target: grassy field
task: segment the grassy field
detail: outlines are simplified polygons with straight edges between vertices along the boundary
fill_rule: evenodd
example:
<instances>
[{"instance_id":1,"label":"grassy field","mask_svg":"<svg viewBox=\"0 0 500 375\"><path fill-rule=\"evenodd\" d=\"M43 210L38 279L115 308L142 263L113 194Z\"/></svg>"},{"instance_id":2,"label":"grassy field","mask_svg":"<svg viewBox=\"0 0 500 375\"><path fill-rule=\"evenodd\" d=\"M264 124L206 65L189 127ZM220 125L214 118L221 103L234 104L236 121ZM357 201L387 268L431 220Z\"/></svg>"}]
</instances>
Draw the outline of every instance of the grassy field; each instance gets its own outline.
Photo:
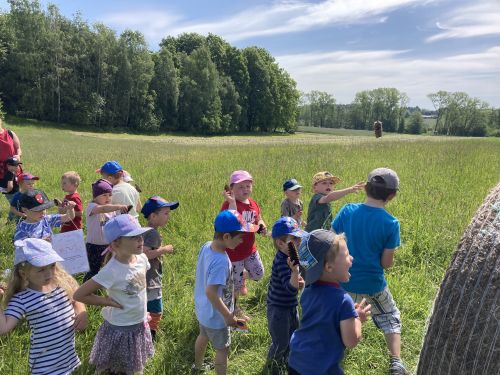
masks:
<instances>
[{"instance_id":1,"label":"grassy field","mask_svg":"<svg viewBox=\"0 0 500 375\"><path fill-rule=\"evenodd\" d=\"M387 274L389 285L401 311L403 324L403 358L412 370L416 367L427 318L437 289L461 234L490 188L496 184L500 175L500 139L469 139L395 135L377 140L371 136L354 136L350 134L299 134L287 136L204 138L200 137L115 135L16 125L13 128L22 140L24 169L41 177L37 185L53 197L63 197L58 184L61 174L69 170L77 170L84 179L79 190L85 203L91 199L90 184L98 177L94 172L105 160L116 159L129 171L143 190L143 199L156 193L169 200L179 200L182 204L171 216L171 221L162 232L165 241L174 245L175 253L165 258L164 275L165 312L155 356L148 364L145 374L186 374L193 361L193 346L198 330L194 313L193 286L196 258L200 246L212 237L212 222L222 202L221 191L230 173L236 169L247 169L255 178L253 198L261 205L264 219L270 226L278 217L282 197L281 185L286 178L295 177L305 186L302 197L306 206L312 194L309 186L312 175L318 171L329 170L342 178L339 189L366 178L367 173L375 167L387 166L397 170L401 180L400 193L388 208L401 222L403 246L396 252L396 264ZM270 338L267 331L265 309L267 282L274 253L270 239L258 238L258 246L266 268L266 276L263 281L249 284L249 295L242 300L243 306L252 317L249 335L234 333L230 359L229 374L262 374ZM347 374L387 374L388 361L383 336L369 321L363 328L364 339L361 344L347 354L344 365ZM0 374L27 374L29 336L27 324L23 324L12 333L0 338ZM98 308L90 307L90 326L85 332L77 335L77 350L83 363L76 374L92 374L94 369L87 362L96 329L102 321ZM0 226L0 269L11 268L13 250L11 239L14 227L5 223L6 200L2 198ZM332 208L335 213L347 201L363 201L363 194L357 194L333 203Z\"/></svg>"}]
</instances>

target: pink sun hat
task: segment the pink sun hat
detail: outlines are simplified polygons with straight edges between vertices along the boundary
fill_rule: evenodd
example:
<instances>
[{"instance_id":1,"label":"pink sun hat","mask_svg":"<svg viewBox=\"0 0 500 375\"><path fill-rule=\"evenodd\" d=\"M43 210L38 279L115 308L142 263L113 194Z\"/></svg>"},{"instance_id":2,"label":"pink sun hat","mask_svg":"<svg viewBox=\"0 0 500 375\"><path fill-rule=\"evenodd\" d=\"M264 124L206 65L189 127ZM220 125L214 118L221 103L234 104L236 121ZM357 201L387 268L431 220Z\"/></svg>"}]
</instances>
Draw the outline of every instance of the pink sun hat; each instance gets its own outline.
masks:
<instances>
[{"instance_id":1,"label":"pink sun hat","mask_svg":"<svg viewBox=\"0 0 500 375\"><path fill-rule=\"evenodd\" d=\"M253 183L253 179L249 172L248 172L244 170L237 170L232 173L230 177L230 184L236 184L245 181L252 181Z\"/></svg>"}]
</instances>

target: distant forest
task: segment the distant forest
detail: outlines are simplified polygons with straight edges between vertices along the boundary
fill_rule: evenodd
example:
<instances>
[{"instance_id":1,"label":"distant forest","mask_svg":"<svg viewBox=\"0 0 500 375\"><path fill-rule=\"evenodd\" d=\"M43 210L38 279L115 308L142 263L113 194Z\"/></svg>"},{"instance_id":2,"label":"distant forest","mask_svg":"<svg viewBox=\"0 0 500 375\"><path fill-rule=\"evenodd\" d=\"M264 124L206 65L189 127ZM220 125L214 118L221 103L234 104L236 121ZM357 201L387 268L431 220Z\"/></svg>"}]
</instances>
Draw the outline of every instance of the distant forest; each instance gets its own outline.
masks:
<instances>
[{"instance_id":1,"label":"distant forest","mask_svg":"<svg viewBox=\"0 0 500 375\"><path fill-rule=\"evenodd\" d=\"M357 93L353 102L347 105L337 104L332 94L316 91L303 95L296 89L296 83L267 50L258 47L236 48L217 35L188 33L175 37L167 36L161 41L158 51L151 51L140 32L127 30L120 34L100 23L90 25L78 14L71 19L62 16L55 4L43 9L37 0L9 0L10 12L0 14L0 110L15 116L80 126L127 129L142 132L162 132L179 131L200 134L220 134L258 132L294 132L298 125L371 129L374 120L382 120L385 131L419 133L425 131L421 111L408 108L409 97L395 88L382 88ZM500 110L491 108L485 103L464 93L439 92L429 95L434 105L436 120L433 131L438 134L479 136L500 133Z\"/></svg>"}]
</instances>

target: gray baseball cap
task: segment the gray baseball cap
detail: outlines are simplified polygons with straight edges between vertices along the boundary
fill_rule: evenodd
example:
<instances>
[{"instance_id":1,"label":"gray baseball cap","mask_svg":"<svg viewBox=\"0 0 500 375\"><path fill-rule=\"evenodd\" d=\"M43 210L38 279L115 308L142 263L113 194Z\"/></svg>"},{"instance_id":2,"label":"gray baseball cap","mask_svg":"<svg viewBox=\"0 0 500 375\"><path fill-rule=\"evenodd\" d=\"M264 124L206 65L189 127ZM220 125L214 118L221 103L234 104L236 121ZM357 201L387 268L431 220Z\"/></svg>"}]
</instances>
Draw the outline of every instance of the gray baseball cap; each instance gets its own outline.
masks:
<instances>
[{"instance_id":1,"label":"gray baseball cap","mask_svg":"<svg viewBox=\"0 0 500 375\"><path fill-rule=\"evenodd\" d=\"M396 172L391 169L387 168L377 168L370 172L368 176L368 182L373 185L383 187L388 189L392 189L399 190L399 178Z\"/></svg>"},{"instance_id":2,"label":"gray baseball cap","mask_svg":"<svg viewBox=\"0 0 500 375\"><path fill-rule=\"evenodd\" d=\"M305 282L306 286L311 284L319 280L322 274L325 262L325 258L333 243L335 238L335 233L331 231L322 229L318 229L311 232L302 239L299 249L300 264L305 270Z\"/></svg>"}]
</instances>

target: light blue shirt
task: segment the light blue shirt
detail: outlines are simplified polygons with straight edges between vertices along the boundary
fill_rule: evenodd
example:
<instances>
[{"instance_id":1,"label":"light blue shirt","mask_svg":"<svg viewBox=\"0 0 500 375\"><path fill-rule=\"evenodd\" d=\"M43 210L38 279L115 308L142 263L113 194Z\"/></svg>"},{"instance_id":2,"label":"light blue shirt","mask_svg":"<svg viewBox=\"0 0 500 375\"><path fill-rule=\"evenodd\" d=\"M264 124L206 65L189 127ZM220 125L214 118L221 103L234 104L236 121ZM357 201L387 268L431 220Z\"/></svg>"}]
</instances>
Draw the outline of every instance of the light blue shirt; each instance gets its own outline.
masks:
<instances>
[{"instance_id":1,"label":"light blue shirt","mask_svg":"<svg viewBox=\"0 0 500 375\"><path fill-rule=\"evenodd\" d=\"M16 230L14 236L14 241L18 240L22 240L28 238L51 239L52 235L53 235L52 228L57 227L61 227L61 214L55 214L53 215L45 215L40 221L33 223L29 223L25 221L20 221L17 225Z\"/></svg>"},{"instance_id":2,"label":"light blue shirt","mask_svg":"<svg viewBox=\"0 0 500 375\"><path fill-rule=\"evenodd\" d=\"M198 321L205 327L213 329L223 329L226 325L223 316L215 309L206 294L206 288L210 285L219 285L218 292L227 308L232 312L234 307L233 290L233 284L231 274L231 263L227 254L214 251L211 247L212 242L206 242L199 252L196 273L195 289L194 293L195 301L195 310Z\"/></svg>"},{"instance_id":3,"label":"light blue shirt","mask_svg":"<svg viewBox=\"0 0 500 375\"><path fill-rule=\"evenodd\" d=\"M345 233L347 240L347 245L350 253L354 259L353 264L349 271L351 275L350 282L341 284L343 288L349 292L363 294L374 294L383 290L387 284L381 264L381 257L384 249L396 249L400 244L400 222L383 208L372 207L365 204L346 204L339 212L332 223L332 229L338 234Z\"/></svg>"}]
</instances>

